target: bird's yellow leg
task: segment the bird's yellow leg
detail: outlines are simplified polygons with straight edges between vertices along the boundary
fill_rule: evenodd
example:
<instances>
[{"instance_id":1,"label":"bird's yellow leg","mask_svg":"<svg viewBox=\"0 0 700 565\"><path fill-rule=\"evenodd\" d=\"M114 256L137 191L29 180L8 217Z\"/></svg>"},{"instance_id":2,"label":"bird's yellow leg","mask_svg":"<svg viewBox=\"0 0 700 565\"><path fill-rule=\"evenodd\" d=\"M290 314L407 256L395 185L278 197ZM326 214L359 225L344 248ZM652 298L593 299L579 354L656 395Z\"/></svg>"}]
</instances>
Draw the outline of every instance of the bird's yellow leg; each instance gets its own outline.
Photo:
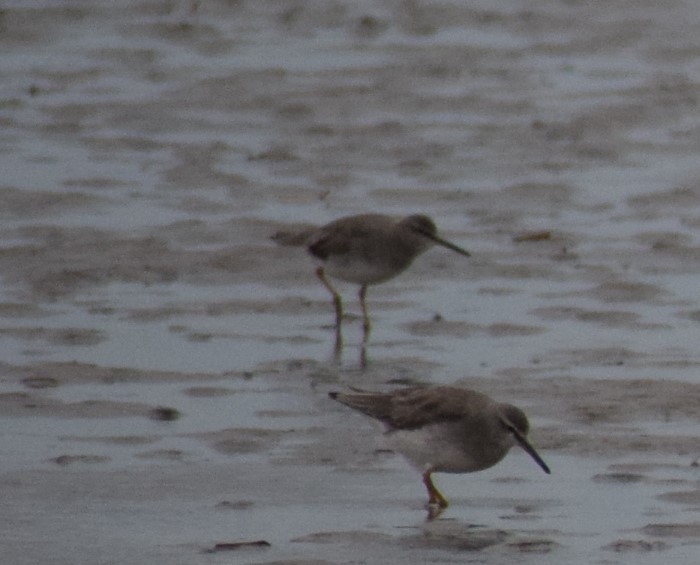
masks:
<instances>
[{"instance_id":1,"label":"bird's yellow leg","mask_svg":"<svg viewBox=\"0 0 700 565\"><path fill-rule=\"evenodd\" d=\"M363 316L363 343L367 343L371 329L371 325L367 309L366 302L367 285L361 285L358 296Z\"/></svg>"},{"instance_id":2,"label":"bird's yellow leg","mask_svg":"<svg viewBox=\"0 0 700 565\"><path fill-rule=\"evenodd\" d=\"M343 314L342 301L340 295L326 278L323 267L318 267L316 271L317 276L322 283L332 295L335 309L336 319L336 327L339 331L340 326L341 328Z\"/></svg>"},{"instance_id":3,"label":"bird's yellow leg","mask_svg":"<svg viewBox=\"0 0 700 565\"><path fill-rule=\"evenodd\" d=\"M428 505L431 506L437 505L442 509L447 508L448 502L444 497L434 485L432 481L431 474L432 471L426 471L423 475L423 481L429 494L429 498Z\"/></svg>"}]
</instances>

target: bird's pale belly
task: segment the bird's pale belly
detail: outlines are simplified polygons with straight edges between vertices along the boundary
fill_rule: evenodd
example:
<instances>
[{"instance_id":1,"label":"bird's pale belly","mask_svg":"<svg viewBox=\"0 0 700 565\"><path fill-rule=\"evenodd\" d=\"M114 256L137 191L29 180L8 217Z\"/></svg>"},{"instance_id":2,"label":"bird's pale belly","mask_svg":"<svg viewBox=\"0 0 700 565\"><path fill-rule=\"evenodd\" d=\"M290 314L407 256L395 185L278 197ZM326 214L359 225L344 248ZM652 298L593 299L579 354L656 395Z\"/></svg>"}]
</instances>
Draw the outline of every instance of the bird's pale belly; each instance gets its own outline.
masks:
<instances>
[{"instance_id":1,"label":"bird's pale belly","mask_svg":"<svg viewBox=\"0 0 700 565\"><path fill-rule=\"evenodd\" d=\"M506 444L502 446L491 444L488 457L484 458L482 454L476 454L468 450L462 449L445 435L445 428L441 426L428 426L414 430L397 430L386 434L387 446L401 454L418 469L422 471L430 469L440 472L451 473L467 473L479 471L494 465L506 455L510 446Z\"/></svg>"},{"instance_id":2,"label":"bird's pale belly","mask_svg":"<svg viewBox=\"0 0 700 565\"><path fill-rule=\"evenodd\" d=\"M339 258L332 257L327 260L324 265L325 272L330 276L337 279L362 285L378 284L392 278L409 266L407 265L397 269L397 266L381 262L355 261Z\"/></svg>"}]
</instances>

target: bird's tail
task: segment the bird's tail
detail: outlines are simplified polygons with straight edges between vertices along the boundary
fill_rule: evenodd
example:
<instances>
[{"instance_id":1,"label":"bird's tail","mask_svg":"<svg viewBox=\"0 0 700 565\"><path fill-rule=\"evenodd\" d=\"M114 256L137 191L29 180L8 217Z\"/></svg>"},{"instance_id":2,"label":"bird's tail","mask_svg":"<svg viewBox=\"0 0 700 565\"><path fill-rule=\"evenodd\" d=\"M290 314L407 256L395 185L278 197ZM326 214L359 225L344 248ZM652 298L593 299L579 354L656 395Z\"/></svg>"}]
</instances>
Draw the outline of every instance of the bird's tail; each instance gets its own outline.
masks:
<instances>
[{"instance_id":1,"label":"bird's tail","mask_svg":"<svg viewBox=\"0 0 700 565\"><path fill-rule=\"evenodd\" d=\"M391 395L383 393L374 393L362 391L363 392L352 393L330 392L329 395L330 398L380 421L387 422L391 420Z\"/></svg>"}]
</instances>

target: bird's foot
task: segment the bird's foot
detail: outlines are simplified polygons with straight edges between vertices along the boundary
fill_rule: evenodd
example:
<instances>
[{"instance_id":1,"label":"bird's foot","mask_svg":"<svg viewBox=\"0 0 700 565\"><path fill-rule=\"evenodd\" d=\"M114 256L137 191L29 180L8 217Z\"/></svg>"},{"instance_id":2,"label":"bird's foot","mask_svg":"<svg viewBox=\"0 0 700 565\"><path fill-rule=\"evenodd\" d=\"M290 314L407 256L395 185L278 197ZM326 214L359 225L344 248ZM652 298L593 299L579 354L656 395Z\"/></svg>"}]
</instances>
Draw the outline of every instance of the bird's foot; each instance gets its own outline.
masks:
<instances>
[{"instance_id":1,"label":"bird's foot","mask_svg":"<svg viewBox=\"0 0 700 565\"><path fill-rule=\"evenodd\" d=\"M426 521L431 521L436 519L443 513L447 506L441 504L437 501L429 501L425 507L427 512Z\"/></svg>"}]
</instances>

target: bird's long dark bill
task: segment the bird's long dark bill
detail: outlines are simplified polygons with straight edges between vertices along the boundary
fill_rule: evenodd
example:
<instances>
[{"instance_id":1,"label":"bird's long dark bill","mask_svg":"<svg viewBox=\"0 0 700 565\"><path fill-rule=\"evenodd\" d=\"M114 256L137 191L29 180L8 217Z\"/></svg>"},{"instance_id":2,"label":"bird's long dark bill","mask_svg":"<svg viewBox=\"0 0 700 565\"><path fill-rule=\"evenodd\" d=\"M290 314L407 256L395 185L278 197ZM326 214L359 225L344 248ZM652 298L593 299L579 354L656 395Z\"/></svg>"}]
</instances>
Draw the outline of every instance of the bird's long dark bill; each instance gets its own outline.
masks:
<instances>
[{"instance_id":1,"label":"bird's long dark bill","mask_svg":"<svg viewBox=\"0 0 700 565\"><path fill-rule=\"evenodd\" d=\"M424 232L421 231L422 235L435 242L435 243L452 250L464 256L471 257L470 253L458 246L435 235Z\"/></svg>"},{"instance_id":2,"label":"bird's long dark bill","mask_svg":"<svg viewBox=\"0 0 700 565\"><path fill-rule=\"evenodd\" d=\"M535 461L542 469L546 474L551 474L550 468L548 466L543 460L534 448L521 433L514 429L510 429L511 432L518 443Z\"/></svg>"}]
</instances>

